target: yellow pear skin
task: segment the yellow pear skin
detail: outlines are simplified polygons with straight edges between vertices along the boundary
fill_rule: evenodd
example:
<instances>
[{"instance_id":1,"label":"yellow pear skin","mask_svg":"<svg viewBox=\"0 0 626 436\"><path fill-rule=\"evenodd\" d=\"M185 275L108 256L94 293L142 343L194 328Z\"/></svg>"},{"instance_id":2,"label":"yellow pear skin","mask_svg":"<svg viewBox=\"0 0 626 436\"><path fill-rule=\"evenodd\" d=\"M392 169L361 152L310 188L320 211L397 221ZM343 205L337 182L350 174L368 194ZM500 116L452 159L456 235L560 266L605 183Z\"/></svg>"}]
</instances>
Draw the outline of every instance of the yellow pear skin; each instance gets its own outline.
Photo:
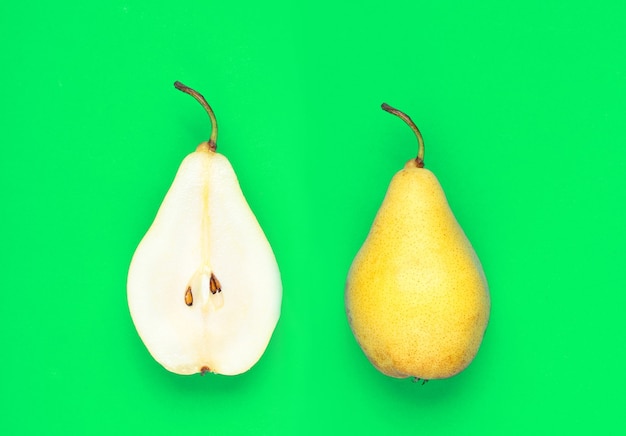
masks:
<instances>
[{"instance_id":1,"label":"yellow pear skin","mask_svg":"<svg viewBox=\"0 0 626 436\"><path fill-rule=\"evenodd\" d=\"M398 378L413 377L426 380L447 378L459 373L470 364L479 349L489 318L490 300L487 282L479 259L451 210L441 186L433 173L423 167L423 142L418 129L405 114L384 104L383 109L399 116L412 126L420 143L418 158L410 160L393 178L367 238L353 261L348 275L345 293L345 301L348 320L357 341L370 361L381 373Z\"/></svg>"}]
</instances>

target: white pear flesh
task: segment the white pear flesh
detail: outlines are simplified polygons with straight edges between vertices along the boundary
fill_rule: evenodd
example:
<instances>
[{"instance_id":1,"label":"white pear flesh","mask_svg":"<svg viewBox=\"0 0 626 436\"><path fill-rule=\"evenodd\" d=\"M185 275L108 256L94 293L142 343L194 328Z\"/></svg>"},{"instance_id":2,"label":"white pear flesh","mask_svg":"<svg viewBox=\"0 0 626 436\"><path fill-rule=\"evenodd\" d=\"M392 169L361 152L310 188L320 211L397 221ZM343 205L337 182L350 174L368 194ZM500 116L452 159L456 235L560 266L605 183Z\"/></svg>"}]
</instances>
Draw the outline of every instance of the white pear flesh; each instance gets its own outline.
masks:
<instances>
[{"instance_id":1,"label":"white pear flesh","mask_svg":"<svg viewBox=\"0 0 626 436\"><path fill-rule=\"evenodd\" d=\"M127 287L130 312L137 331L152 356L169 371L180 374L212 372L227 375L236 375L247 371L259 360L267 347L280 315L282 288L279 270L272 248L244 196L232 166L224 156L211 150L204 143L184 159L153 223L136 250L130 265ZM215 292L210 282L213 275L222 291Z\"/></svg>"}]
</instances>

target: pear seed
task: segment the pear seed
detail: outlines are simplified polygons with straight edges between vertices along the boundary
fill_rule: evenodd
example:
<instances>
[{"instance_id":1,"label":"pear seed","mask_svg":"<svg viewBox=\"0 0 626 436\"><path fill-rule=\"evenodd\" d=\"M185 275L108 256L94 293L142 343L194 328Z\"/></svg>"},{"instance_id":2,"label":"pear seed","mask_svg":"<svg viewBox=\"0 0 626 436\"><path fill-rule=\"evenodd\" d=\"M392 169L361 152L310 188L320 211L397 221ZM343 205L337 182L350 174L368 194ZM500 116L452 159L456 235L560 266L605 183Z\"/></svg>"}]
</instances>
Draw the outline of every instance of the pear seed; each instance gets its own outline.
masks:
<instances>
[{"instance_id":1,"label":"pear seed","mask_svg":"<svg viewBox=\"0 0 626 436\"><path fill-rule=\"evenodd\" d=\"M192 306L193 304L193 297L190 286L188 286L186 290L184 300L185 298L185 304L188 306Z\"/></svg>"}]
</instances>

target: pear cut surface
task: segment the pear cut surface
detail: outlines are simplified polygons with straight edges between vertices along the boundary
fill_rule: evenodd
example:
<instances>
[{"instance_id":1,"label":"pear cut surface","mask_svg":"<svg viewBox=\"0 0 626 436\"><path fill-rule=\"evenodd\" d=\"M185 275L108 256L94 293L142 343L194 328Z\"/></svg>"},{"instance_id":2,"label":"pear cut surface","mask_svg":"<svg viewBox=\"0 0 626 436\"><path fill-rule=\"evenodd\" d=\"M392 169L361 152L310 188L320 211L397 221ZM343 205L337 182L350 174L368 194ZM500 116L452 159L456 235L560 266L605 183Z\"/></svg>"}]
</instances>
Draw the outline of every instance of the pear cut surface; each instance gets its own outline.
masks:
<instances>
[{"instance_id":1,"label":"pear cut surface","mask_svg":"<svg viewBox=\"0 0 626 436\"><path fill-rule=\"evenodd\" d=\"M180 374L211 372L228 375L240 374L251 368L264 353L280 316L282 288L279 270L272 248L243 194L232 166L222 154L199 148L184 159L151 227L140 243L132 259L127 284L129 309L138 333L153 357L168 370Z\"/></svg>"}]
</instances>

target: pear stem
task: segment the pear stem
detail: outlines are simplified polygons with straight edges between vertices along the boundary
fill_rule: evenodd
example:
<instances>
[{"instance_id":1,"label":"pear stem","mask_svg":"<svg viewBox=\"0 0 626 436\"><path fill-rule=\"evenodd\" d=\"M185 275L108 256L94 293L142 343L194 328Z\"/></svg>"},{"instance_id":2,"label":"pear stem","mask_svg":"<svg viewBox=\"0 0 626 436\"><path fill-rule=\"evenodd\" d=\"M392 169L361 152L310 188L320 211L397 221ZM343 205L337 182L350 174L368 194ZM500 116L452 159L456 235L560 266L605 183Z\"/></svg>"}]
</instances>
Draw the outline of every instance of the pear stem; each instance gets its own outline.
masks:
<instances>
[{"instance_id":1,"label":"pear stem","mask_svg":"<svg viewBox=\"0 0 626 436\"><path fill-rule=\"evenodd\" d=\"M217 140L218 130L217 121L214 113L212 109L204 97L200 93L176 80L174 84L175 88L194 97L204 108L208 114L210 119L212 128L210 137L208 141L208 146L211 151L216 151L217 145Z\"/></svg>"},{"instance_id":2,"label":"pear stem","mask_svg":"<svg viewBox=\"0 0 626 436\"><path fill-rule=\"evenodd\" d=\"M392 107L384 102L381 106L382 109L402 119L405 123L409 125L415 134L417 138L418 144L418 153L416 159L415 158L417 165L420 169L424 167L424 158L425 148L423 138L418 128L408 115L401 111Z\"/></svg>"}]
</instances>

